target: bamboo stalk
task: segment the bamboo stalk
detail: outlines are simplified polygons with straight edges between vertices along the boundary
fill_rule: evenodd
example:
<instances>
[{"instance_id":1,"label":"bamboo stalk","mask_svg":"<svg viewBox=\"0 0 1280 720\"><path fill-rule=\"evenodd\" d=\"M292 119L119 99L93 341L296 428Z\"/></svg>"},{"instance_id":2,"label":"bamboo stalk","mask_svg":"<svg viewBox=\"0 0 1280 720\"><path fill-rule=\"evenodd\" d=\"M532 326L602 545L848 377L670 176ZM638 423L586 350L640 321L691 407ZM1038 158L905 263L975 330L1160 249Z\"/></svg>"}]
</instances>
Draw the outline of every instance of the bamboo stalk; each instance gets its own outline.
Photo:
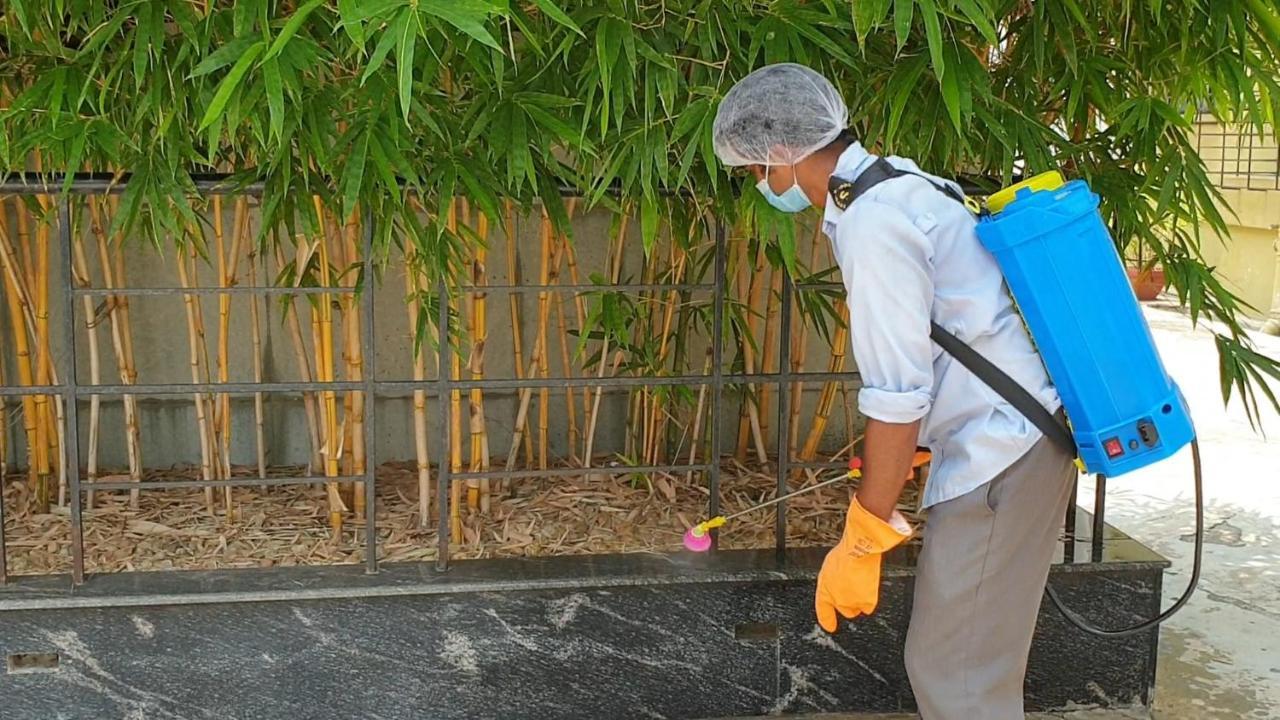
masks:
<instances>
[{"instance_id":1,"label":"bamboo stalk","mask_svg":"<svg viewBox=\"0 0 1280 720\"><path fill-rule=\"evenodd\" d=\"M30 302L23 290L14 252L4 219L4 206L0 202L0 260L4 264L6 306L10 314L10 324L13 334L18 378L21 386L35 385L32 354L28 336L29 329L33 324L28 324L26 317L30 312ZM21 399L23 426L27 441L29 483L33 488L38 481L38 466L36 455L40 439L37 433L37 418L35 410L35 396L23 395Z\"/></svg>"},{"instance_id":2,"label":"bamboo stalk","mask_svg":"<svg viewBox=\"0 0 1280 720\"><path fill-rule=\"evenodd\" d=\"M544 380L549 377L549 363L547 359L547 330L550 293L544 289L538 293L539 315L537 350L537 361L539 373ZM538 426L539 430L538 443L538 469L546 469L548 465L548 456L549 388L543 387L538 390L539 397ZM540 285L544 288L549 284L550 268L553 243L553 230L549 216L544 207L541 219L541 254Z\"/></svg>"},{"instance_id":3,"label":"bamboo stalk","mask_svg":"<svg viewBox=\"0 0 1280 720\"><path fill-rule=\"evenodd\" d=\"M36 384L47 385L53 381L51 372L52 362L49 322L49 241L48 224L42 221L37 228L34 276L35 300L35 352ZM49 477L51 473L50 459L57 456L56 434L50 431L50 417L52 413L47 395L39 395L36 399L37 425L37 439L40 445L37 457L40 477L36 498L36 506L41 513L48 512L50 501ZM47 200L40 195L40 201L43 209ZM25 214L18 217L25 219Z\"/></svg>"},{"instance_id":4,"label":"bamboo stalk","mask_svg":"<svg viewBox=\"0 0 1280 720\"><path fill-rule=\"evenodd\" d=\"M473 470L480 466L481 438L483 423L476 424L479 419L476 406L477 390L467 392L468 404L468 423L469 467ZM472 343L467 360L467 369L471 372L476 353L475 344L477 340L476 315L476 294L469 292L462 292L461 297L465 312L465 333ZM467 507L477 509L480 505L480 484L478 479L472 478L465 481ZM469 205L465 199L460 199L455 202L459 209L457 215L459 226L466 228L471 227L471 221ZM479 248L470 247L472 254L470 271L474 274ZM459 368L459 378L461 371L461 357L457 357ZM459 409L461 406L461 394L459 394Z\"/></svg>"},{"instance_id":5,"label":"bamboo stalk","mask_svg":"<svg viewBox=\"0 0 1280 720\"><path fill-rule=\"evenodd\" d=\"M506 221L506 248L508 284L517 285L520 281L517 259L516 220L513 201L507 199L504 206ZM519 379L525 378L522 336L519 308L519 296L515 293L509 293L508 297L511 321L515 377ZM523 435L527 462L531 466L533 454L531 437L523 426L517 426L513 432L513 447L519 447L519 438ZM508 463L507 470L512 469Z\"/></svg>"},{"instance_id":6,"label":"bamboo stalk","mask_svg":"<svg viewBox=\"0 0 1280 720\"><path fill-rule=\"evenodd\" d=\"M564 377L573 377L573 370L568 345L569 330L566 320L564 305L557 296L555 306L562 365ZM580 437L573 388L569 386L565 387L568 431L568 442L570 461L576 463L578 442ZM562 258L568 254L571 244L565 233L558 233L554 241L558 243L556 253L557 258ZM560 264L558 260L556 265L552 268L549 280L550 284L559 284ZM576 204L576 198L570 198L567 203L568 217L572 219ZM557 291L554 295L559 296Z\"/></svg>"},{"instance_id":7,"label":"bamboo stalk","mask_svg":"<svg viewBox=\"0 0 1280 720\"><path fill-rule=\"evenodd\" d=\"M699 387L698 399L695 410L691 435L691 440L688 458L688 464L692 465L696 463L697 453L701 438L702 420L705 411L709 385L704 383ZM703 371L704 376L711 374L714 358L713 349L710 344L705 351ZM686 474L687 481L692 481L692 470ZM718 462L718 459L712 459L713 462Z\"/></svg>"},{"instance_id":8,"label":"bamboo stalk","mask_svg":"<svg viewBox=\"0 0 1280 720\"><path fill-rule=\"evenodd\" d=\"M313 315L317 320L315 332L318 339L317 347L318 351L317 375L320 382L333 382L335 378L334 363L332 297L328 292L317 295L317 311ZM339 465L341 446L336 393L329 388L322 392L323 425L324 433L323 455L326 476L335 477L340 474ZM332 286L328 245L324 226L325 212L320 196L312 196L320 226L316 245L319 255L320 285L324 287ZM335 539L340 535L343 524L343 514L346 508L340 496L336 482L330 482L325 484L329 502L329 520Z\"/></svg>"},{"instance_id":9,"label":"bamboo stalk","mask_svg":"<svg viewBox=\"0 0 1280 720\"><path fill-rule=\"evenodd\" d=\"M449 394L449 467L454 475L462 472L462 390L454 389ZM449 485L449 534L455 542L462 542L462 483L452 482ZM449 354L449 377L455 380L462 380L462 350ZM456 200L450 204L444 222L449 232L456 234L458 230L458 205ZM449 308L456 316L457 300L452 297L449 301ZM449 342L448 334L444 334L439 342Z\"/></svg>"},{"instance_id":10,"label":"bamboo stalk","mask_svg":"<svg viewBox=\"0 0 1280 720\"><path fill-rule=\"evenodd\" d=\"M471 391L469 404L472 457L472 470L487 471L490 467L490 453L484 404L483 391L477 387ZM472 326L471 331L472 351L469 363L469 370L473 379L483 379L488 326L487 319L487 293L470 293ZM480 240L474 251L472 267L472 283L476 288L486 285L486 246L489 229L489 219L481 212L477 219L476 230ZM489 482L486 478L478 482L479 507L482 512L488 512L491 502Z\"/></svg>"},{"instance_id":11,"label":"bamboo stalk","mask_svg":"<svg viewBox=\"0 0 1280 720\"><path fill-rule=\"evenodd\" d=\"M131 353L127 348L131 347L127 333L122 301L124 296L109 295L105 299L106 312L110 322L112 346L121 383L125 385L135 384L137 375L131 364ZM131 482L141 482L141 464L139 419L136 398L133 394L124 394L122 400L125 422L125 441ZM114 271L111 254L99 204L106 201L90 197L88 203L92 230L96 239L101 274L104 288L115 289L120 279ZM130 493L130 507L136 509L140 500L140 492L134 488Z\"/></svg>"},{"instance_id":12,"label":"bamboo stalk","mask_svg":"<svg viewBox=\"0 0 1280 720\"><path fill-rule=\"evenodd\" d=\"M214 393L207 393L202 395L207 406L206 412L209 422L207 426L209 457L214 479L223 479L225 469L220 445L218 441L219 429L217 415L217 401ZM207 384L215 383L215 375L209 352L208 338L203 317L203 301L197 294L193 303L200 373L201 381ZM195 242L188 244L190 266L188 272L193 287L200 287L199 270L199 251ZM214 512L214 491L210 489L205 493L210 513Z\"/></svg>"},{"instance_id":13,"label":"bamboo stalk","mask_svg":"<svg viewBox=\"0 0 1280 720\"><path fill-rule=\"evenodd\" d=\"M738 260L736 269L737 277L735 288L743 294L747 311L745 322L742 328L742 350L744 365L744 372L748 374L754 372L753 327L751 321L751 296L756 283L750 271L753 261L748 255L750 242L744 238L739 244ZM739 415L738 435L735 450L735 457L741 460L745 459L749 448L750 438L750 428L749 409L754 401L754 384L745 384L742 405Z\"/></svg>"},{"instance_id":14,"label":"bamboo stalk","mask_svg":"<svg viewBox=\"0 0 1280 720\"><path fill-rule=\"evenodd\" d=\"M123 349L125 361L124 374L128 379L127 384L137 384L138 374L135 361L131 317L131 304L128 296L118 296L114 306L114 312L119 314ZM141 445L141 416L137 395L129 394L126 398L127 405L131 408L130 414L131 422L128 428L128 441L132 446L132 452L136 462L130 466L131 482L141 482L143 470L143 459ZM115 278L118 287L122 288L128 285L125 263L123 235L117 235L114 250ZM130 495L131 508L137 509L140 499L140 490L132 489ZM109 200L113 214L118 212L120 196L112 195Z\"/></svg>"},{"instance_id":15,"label":"bamboo stalk","mask_svg":"<svg viewBox=\"0 0 1280 720\"><path fill-rule=\"evenodd\" d=\"M603 386L596 386L588 420L582 460L584 467L591 467L593 460L594 442L599 419L599 410L604 389ZM623 251L628 226L628 209L624 208L619 217L618 233L610 254L610 280L614 285L618 284L621 272ZM608 361L609 337L607 332L603 338L597 369L597 378L603 378ZM620 356L614 364L614 372L622 360Z\"/></svg>"},{"instance_id":16,"label":"bamboo stalk","mask_svg":"<svg viewBox=\"0 0 1280 720\"><path fill-rule=\"evenodd\" d=\"M529 435L527 431L528 413L531 403L533 388L521 388L519 402L515 424L515 433L509 452L506 464L508 470L512 469L523 438ZM532 377L539 373L541 365L545 360L544 343L545 333L540 333L534 344L529 365L525 377ZM539 293L539 319L540 326L545 326L547 303L543 302L543 298L547 293L543 291ZM558 258L553 258L552 264L560 262Z\"/></svg>"},{"instance_id":17,"label":"bamboo stalk","mask_svg":"<svg viewBox=\"0 0 1280 720\"><path fill-rule=\"evenodd\" d=\"M219 477L226 479L231 476L230 461L230 446L231 420L230 395L219 392L215 397L214 421L213 426L219 458ZM214 195L212 200L216 261L219 287L226 288L235 284L234 268L229 268L226 255L222 195ZM218 294L218 313L217 382L226 383L229 379L229 344L231 296L227 294ZM242 205L237 204L236 215L233 220L233 236L231 254L233 258L238 257ZM232 513L232 488L226 486L223 493L224 509L229 518Z\"/></svg>"},{"instance_id":18,"label":"bamboo stalk","mask_svg":"<svg viewBox=\"0 0 1280 720\"><path fill-rule=\"evenodd\" d=\"M87 455L87 470L86 479L89 486L86 498L87 507L93 508L95 499L92 484L98 480L98 461L101 396L94 394L90 400L90 416ZM84 320L87 334L90 370L90 382L94 385L101 385L101 373L97 329L100 319L95 311L92 297L86 295L82 297ZM79 288L86 288L92 285L84 248L84 241L82 233L73 231L72 235L73 269L74 281ZM65 504L65 498L60 498L60 504Z\"/></svg>"},{"instance_id":19,"label":"bamboo stalk","mask_svg":"<svg viewBox=\"0 0 1280 720\"><path fill-rule=\"evenodd\" d=\"M764 323L764 338L760 371L764 373L772 372L777 364L775 355L779 346L777 335L780 329L777 319L780 308L780 296L782 281L786 272L785 268L768 267L767 271L770 276L769 289L767 293ZM770 401L773 385L765 382L758 390L758 404L761 421L761 433L767 439L769 435L769 423L772 416L770 412Z\"/></svg>"},{"instance_id":20,"label":"bamboo stalk","mask_svg":"<svg viewBox=\"0 0 1280 720\"><path fill-rule=\"evenodd\" d=\"M837 381L829 381L824 384L807 439L801 452L801 460L806 462L812 460L816 454L827 424L836 393L845 383ZM843 302L837 309L838 317L844 324L838 328L833 337L831 355L829 362L828 372L837 373L843 371L846 357L848 308Z\"/></svg>"},{"instance_id":21,"label":"bamboo stalk","mask_svg":"<svg viewBox=\"0 0 1280 720\"><path fill-rule=\"evenodd\" d=\"M253 357L253 378L255 383L263 383L263 360L260 313L259 306L263 299L256 294L250 297L250 307ZM259 478L266 479L265 418L264 397L262 392L254 392L255 425L255 441L257 465ZM251 250L248 260L250 286L258 287L257 265L260 259L256 250Z\"/></svg>"},{"instance_id":22,"label":"bamboo stalk","mask_svg":"<svg viewBox=\"0 0 1280 720\"><path fill-rule=\"evenodd\" d=\"M0 396L0 494L4 488L4 483L8 475L9 455L8 437L9 419L7 396ZM2 343L0 343L0 386L6 386L8 382L6 368L5 350ZM0 342L4 337L0 335ZM1 207L0 212L4 212Z\"/></svg>"},{"instance_id":23,"label":"bamboo stalk","mask_svg":"<svg viewBox=\"0 0 1280 720\"><path fill-rule=\"evenodd\" d=\"M285 295L284 300L284 313L288 320L299 374L303 382L312 382L314 377L294 295ZM323 472L322 442L320 436L320 412L318 398L313 391L304 391L302 395L312 450L308 471L310 473ZM294 281L295 288L301 284L301 273L309 255L304 253L300 245ZM278 268L282 273L287 264L281 247L278 243L274 246Z\"/></svg>"},{"instance_id":24,"label":"bamboo stalk","mask_svg":"<svg viewBox=\"0 0 1280 720\"><path fill-rule=\"evenodd\" d=\"M199 321L197 313L196 295L184 292L183 299L187 321L187 330L189 353L189 368L192 383L201 383L199 340ZM196 391L193 395L198 429L201 454L201 475L203 480L212 480L214 472L211 460L210 435L208 426L211 418L207 417L203 394ZM182 287L187 288L192 286L187 267L186 255L180 248L176 255L179 278ZM205 488L206 504L212 512L212 488Z\"/></svg>"},{"instance_id":25,"label":"bamboo stalk","mask_svg":"<svg viewBox=\"0 0 1280 720\"><path fill-rule=\"evenodd\" d=\"M799 420L803 402L804 385L803 381L795 380L791 386L790 430L787 446L788 457L795 457L801 424ZM803 369L807 353L808 323L800 323L799 332L793 332L791 356L793 374L799 374ZM811 238L809 258L809 267L813 267L816 260L819 245L828 246L830 245L821 241L821 223L815 225Z\"/></svg>"},{"instance_id":26,"label":"bamboo stalk","mask_svg":"<svg viewBox=\"0 0 1280 720\"><path fill-rule=\"evenodd\" d=\"M357 299L355 294L356 276L349 272L347 285L353 290L344 295L346 309L343 320L343 326L347 331L347 368L349 381L363 381L365 361L361 339L362 332L367 331L362 325ZM363 392L354 391L347 394L350 404L348 411L350 433L349 448L353 475L362 475L366 472L367 452L364 441L365 402L373 402L372 398L365 398ZM354 268L360 260L356 239L360 230L360 215L357 207L347 219L343 236L347 268ZM365 503L370 500L364 496L364 483L354 483L353 488L353 506L356 517L364 517ZM373 292L373 278L364 278L364 292Z\"/></svg>"},{"instance_id":27,"label":"bamboo stalk","mask_svg":"<svg viewBox=\"0 0 1280 720\"><path fill-rule=\"evenodd\" d=\"M630 390L628 399L630 418L628 426L626 453L628 457L645 459L648 455L648 442L649 414L652 410L651 401L653 390L647 387ZM652 292L643 290L639 295L637 322L632 323L631 348L643 347L653 333L652 321L653 315ZM642 284L654 284L656 280L656 272L657 262L646 254L644 258L641 279Z\"/></svg>"},{"instance_id":28,"label":"bamboo stalk","mask_svg":"<svg viewBox=\"0 0 1280 720\"><path fill-rule=\"evenodd\" d=\"M567 243L565 247L566 262L571 284L576 285L581 285L574 243ZM576 291L573 295L577 324L580 333L586 332L587 315L584 294ZM591 403L590 392L584 388L582 394L582 415L584 419L589 415Z\"/></svg>"},{"instance_id":29,"label":"bamboo stalk","mask_svg":"<svg viewBox=\"0 0 1280 720\"><path fill-rule=\"evenodd\" d=\"M419 500L419 527L425 528L430 526L430 510L432 494L427 432L426 393L423 389L415 389L413 393L413 414ZM425 356L422 346L417 345L417 335L416 330L421 310L418 299L423 289L419 282L415 249L410 243L405 246L405 279L409 320L408 328L410 347L413 353L413 377L416 388L421 388L426 379Z\"/></svg>"},{"instance_id":30,"label":"bamboo stalk","mask_svg":"<svg viewBox=\"0 0 1280 720\"><path fill-rule=\"evenodd\" d=\"M666 369L665 365L673 344L669 341L673 338L672 327L677 309L680 305L680 292L671 289L665 303L663 323L659 337L661 337L657 362L660 373ZM649 464L665 463L665 436L667 420L670 416L666 410L660 407L654 412L653 427L651 433L656 439L653 454L649 460ZM671 283L678 284L683 281L687 258L687 254L674 242L670 242L672 257L671 263L672 267Z\"/></svg>"}]
</instances>

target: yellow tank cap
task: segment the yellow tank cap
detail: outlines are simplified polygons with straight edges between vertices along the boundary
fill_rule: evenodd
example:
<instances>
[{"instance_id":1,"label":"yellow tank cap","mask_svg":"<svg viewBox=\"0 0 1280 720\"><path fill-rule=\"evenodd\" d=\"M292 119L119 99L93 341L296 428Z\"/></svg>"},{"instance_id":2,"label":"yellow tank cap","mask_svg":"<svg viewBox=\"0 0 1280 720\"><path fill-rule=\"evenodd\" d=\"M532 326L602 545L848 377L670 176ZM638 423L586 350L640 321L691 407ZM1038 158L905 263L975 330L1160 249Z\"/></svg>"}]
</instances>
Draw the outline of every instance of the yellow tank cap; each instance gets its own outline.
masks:
<instances>
[{"instance_id":1,"label":"yellow tank cap","mask_svg":"<svg viewBox=\"0 0 1280 720\"><path fill-rule=\"evenodd\" d=\"M1048 171L1037 175L1009 187L1001 189L988 197L986 203L987 207L991 213L1001 212L1008 204L1014 200L1018 191L1024 189L1029 189L1034 192L1056 190L1064 184L1064 179L1059 171Z\"/></svg>"}]
</instances>

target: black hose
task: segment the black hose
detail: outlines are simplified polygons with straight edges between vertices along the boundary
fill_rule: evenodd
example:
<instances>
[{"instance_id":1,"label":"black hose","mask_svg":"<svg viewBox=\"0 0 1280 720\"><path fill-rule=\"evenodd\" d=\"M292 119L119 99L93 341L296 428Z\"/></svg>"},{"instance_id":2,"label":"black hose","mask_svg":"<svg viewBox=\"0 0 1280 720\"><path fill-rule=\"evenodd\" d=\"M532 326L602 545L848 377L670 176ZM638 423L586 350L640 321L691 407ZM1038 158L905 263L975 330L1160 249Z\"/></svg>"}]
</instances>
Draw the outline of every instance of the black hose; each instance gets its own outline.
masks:
<instances>
[{"instance_id":1,"label":"black hose","mask_svg":"<svg viewBox=\"0 0 1280 720\"><path fill-rule=\"evenodd\" d=\"M1110 638L1127 637L1150 629L1165 621L1181 609L1191 597L1198 583L1201 569L1204 529L1204 509L1200 454L1197 440L1193 439L1191 443L1194 477L1195 501L1195 524L1193 565L1191 577L1186 590L1171 607L1155 617L1125 628L1113 629L1100 628L1091 624L1079 614L1065 606L1054 589L1046 583L1046 592L1053 604L1072 625L1085 632L1095 636Z\"/></svg>"}]
</instances>

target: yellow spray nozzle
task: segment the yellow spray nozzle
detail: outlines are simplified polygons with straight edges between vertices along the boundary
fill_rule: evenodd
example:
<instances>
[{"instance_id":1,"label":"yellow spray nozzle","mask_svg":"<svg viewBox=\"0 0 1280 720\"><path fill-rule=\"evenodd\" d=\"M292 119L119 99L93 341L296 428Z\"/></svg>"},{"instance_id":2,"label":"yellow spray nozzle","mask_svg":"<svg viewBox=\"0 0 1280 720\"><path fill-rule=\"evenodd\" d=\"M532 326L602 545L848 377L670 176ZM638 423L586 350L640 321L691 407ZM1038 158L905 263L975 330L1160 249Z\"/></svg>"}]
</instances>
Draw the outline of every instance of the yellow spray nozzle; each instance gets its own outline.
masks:
<instances>
[{"instance_id":1,"label":"yellow spray nozzle","mask_svg":"<svg viewBox=\"0 0 1280 720\"><path fill-rule=\"evenodd\" d=\"M723 526L726 522L726 518L723 514L704 521L694 526L691 530L691 534L697 537L701 537L705 535L712 529Z\"/></svg>"}]
</instances>

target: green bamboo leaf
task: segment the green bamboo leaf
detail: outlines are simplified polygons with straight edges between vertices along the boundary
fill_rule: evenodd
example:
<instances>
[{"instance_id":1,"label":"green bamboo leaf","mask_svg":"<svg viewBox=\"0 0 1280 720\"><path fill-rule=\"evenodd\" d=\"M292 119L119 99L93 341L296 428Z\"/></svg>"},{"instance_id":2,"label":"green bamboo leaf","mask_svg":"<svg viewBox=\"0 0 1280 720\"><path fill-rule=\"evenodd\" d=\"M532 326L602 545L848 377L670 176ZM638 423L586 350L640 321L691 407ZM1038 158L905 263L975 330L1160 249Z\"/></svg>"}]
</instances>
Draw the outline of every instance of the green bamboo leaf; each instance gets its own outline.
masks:
<instances>
[{"instance_id":1,"label":"green bamboo leaf","mask_svg":"<svg viewBox=\"0 0 1280 720\"><path fill-rule=\"evenodd\" d=\"M925 57L921 55L907 61L905 73L901 68L891 77L888 86L890 97L890 115L886 132L886 142L891 143L896 136L904 113L909 102L915 94L919 79L928 65Z\"/></svg>"},{"instance_id":2,"label":"green bamboo leaf","mask_svg":"<svg viewBox=\"0 0 1280 720\"><path fill-rule=\"evenodd\" d=\"M293 13L271 45L266 54L264 59L271 59L280 54L284 47L297 33L310 14L316 9L324 4L325 0L311 0Z\"/></svg>"},{"instance_id":3,"label":"green bamboo leaf","mask_svg":"<svg viewBox=\"0 0 1280 720\"><path fill-rule=\"evenodd\" d=\"M191 79L208 74L232 64L243 55L248 48L260 41L251 36L234 38L209 55L195 67L187 77Z\"/></svg>"},{"instance_id":4,"label":"green bamboo leaf","mask_svg":"<svg viewBox=\"0 0 1280 720\"><path fill-rule=\"evenodd\" d=\"M487 183L483 183L476 175L464 166L458 165L457 172L459 179L466 189L469 199L488 217L492 219L499 219L503 217L497 198Z\"/></svg>"},{"instance_id":5,"label":"green bamboo leaf","mask_svg":"<svg viewBox=\"0 0 1280 720\"><path fill-rule=\"evenodd\" d=\"M355 208L363 182L370 135L366 130L354 139L341 180L342 218L350 217Z\"/></svg>"},{"instance_id":6,"label":"green bamboo leaf","mask_svg":"<svg viewBox=\"0 0 1280 720\"><path fill-rule=\"evenodd\" d=\"M410 116L413 73L413 59L417 35L416 23L406 21L401 29L397 43L397 89L404 122L408 125ZM406 13L412 12L409 8Z\"/></svg>"},{"instance_id":7,"label":"green bamboo leaf","mask_svg":"<svg viewBox=\"0 0 1280 720\"><path fill-rule=\"evenodd\" d=\"M284 108L284 94L278 58L269 58L263 65L263 76L268 106L271 135L280 140L283 134Z\"/></svg>"},{"instance_id":8,"label":"green bamboo leaf","mask_svg":"<svg viewBox=\"0 0 1280 720\"><path fill-rule=\"evenodd\" d=\"M339 25L356 46L363 48L365 40L363 21L356 19L361 6L360 0L338 0L337 5L339 17Z\"/></svg>"},{"instance_id":9,"label":"green bamboo leaf","mask_svg":"<svg viewBox=\"0 0 1280 720\"><path fill-rule=\"evenodd\" d=\"M658 204L651 192L645 192L640 201L641 229L643 248L646 257L650 257L657 238L659 227L659 209Z\"/></svg>"},{"instance_id":10,"label":"green bamboo leaf","mask_svg":"<svg viewBox=\"0 0 1280 720\"><path fill-rule=\"evenodd\" d=\"M559 7L554 0L534 0L538 8L545 14L555 22L568 28L577 34L585 38L585 35L579 26L574 22L572 18Z\"/></svg>"},{"instance_id":11,"label":"green bamboo leaf","mask_svg":"<svg viewBox=\"0 0 1280 720\"><path fill-rule=\"evenodd\" d=\"M999 45L999 38L990 12L976 0L953 0L964 15L979 31L987 43L993 47Z\"/></svg>"},{"instance_id":12,"label":"green bamboo leaf","mask_svg":"<svg viewBox=\"0 0 1280 720\"><path fill-rule=\"evenodd\" d=\"M558 138L572 148L583 150L587 152L593 152L593 147L588 139L566 123L536 105L528 104L521 104L524 111L540 125L548 129Z\"/></svg>"},{"instance_id":13,"label":"green bamboo leaf","mask_svg":"<svg viewBox=\"0 0 1280 720\"><path fill-rule=\"evenodd\" d=\"M412 4L409 0L339 0L340 26L349 32L352 26L361 27L364 23L387 14L393 10L404 8Z\"/></svg>"},{"instance_id":14,"label":"green bamboo leaf","mask_svg":"<svg viewBox=\"0 0 1280 720\"><path fill-rule=\"evenodd\" d=\"M396 47L397 41L403 32L405 27L409 22L411 10L407 9L401 11L384 31L359 80L362 85L376 72L381 68L392 48Z\"/></svg>"},{"instance_id":15,"label":"green bamboo leaf","mask_svg":"<svg viewBox=\"0 0 1280 720\"><path fill-rule=\"evenodd\" d=\"M473 0L422 0L418 6L424 12L438 18L485 45L497 50L503 49L485 27L484 23L495 9L493 6Z\"/></svg>"},{"instance_id":16,"label":"green bamboo leaf","mask_svg":"<svg viewBox=\"0 0 1280 720\"><path fill-rule=\"evenodd\" d=\"M208 127L215 119L219 118L231 97L242 79L258 56L264 49L264 43L259 40L251 45L242 55L216 89L214 96L196 131L201 131Z\"/></svg>"},{"instance_id":17,"label":"green bamboo leaf","mask_svg":"<svg viewBox=\"0 0 1280 720\"><path fill-rule=\"evenodd\" d=\"M84 131L74 133L72 140L72 144L66 160L65 166L68 170L65 177L62 190L63 193L68 193L75 179L74 172L80 168L84 153L88 137L88 133Z\"/></svg>"},{"instance_id":18,"label":"green bamboo leaf","mask_svg":"<svg viewBox=\"0 0 1280 720\"><path fill-rule=\"evenodd\" d=\"M891 0L853 0L853 20L856 38L859 46L865 50L865 40L869 32L881 25L884 21L890 8Z\"/></svg>"},{"instance_id":19,"label":"green bamboo leaf","mask_svg":"<svg viewBox=\"0 0 1280 720\"><path fill-rule=\"evenodd\" d=\"M913 19L915 0L894 0L893 6L896 46L899 51L903 48L909 36Z\"/></svg>"},{"instance_id":20,"label":"green bamboo leaf","mask_svg":"<svg viewBox=\"0 0 1280 720\"><path fill-rule=\"evenodd\" d=\"M133 36L133 72L136 79L141 80L145 75L152 49L159 43L160 36L157 32L160 19L156 16L160 10L159 6L150 6L139 13L136 18L136 26Z\"/></svg>"},{"instance_id":21,"label":"green bamboo leaf","mask_svg":"<svg viewBox=\"0 0 1280 720\"><path fill-rule=\"evenodd\" d=\"M949 115L958 134L962 132L962 125L961 114L962 110L960 70L958 63L953 63L952 71L942 76L940 81L943 99Z\"/></svg>"},{"instance_id":22,"label":"green bamboo leaf","mask_svg":"<svg viewBox=\"0 0 1280 720\"><path fill-rule=\"evenodd\" d=\"M935 0L919 0L921 14L925 25L927 42L935 73L940 80L945 74L944 48L938 11L935 4Z\"/></svg>"},{"instance_id":23,"label":"green bamboo leaf","mask_svg":"<svg viewBox=\"0 0 1280 720\"><path fill-rule=\"evenodd\" d=\"M24 34L29 35L31 34L27 11L25 7L26 0L9 0L10 11L17 20Z\"/></svg>"}]
</instances>

